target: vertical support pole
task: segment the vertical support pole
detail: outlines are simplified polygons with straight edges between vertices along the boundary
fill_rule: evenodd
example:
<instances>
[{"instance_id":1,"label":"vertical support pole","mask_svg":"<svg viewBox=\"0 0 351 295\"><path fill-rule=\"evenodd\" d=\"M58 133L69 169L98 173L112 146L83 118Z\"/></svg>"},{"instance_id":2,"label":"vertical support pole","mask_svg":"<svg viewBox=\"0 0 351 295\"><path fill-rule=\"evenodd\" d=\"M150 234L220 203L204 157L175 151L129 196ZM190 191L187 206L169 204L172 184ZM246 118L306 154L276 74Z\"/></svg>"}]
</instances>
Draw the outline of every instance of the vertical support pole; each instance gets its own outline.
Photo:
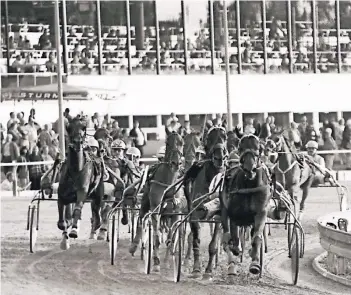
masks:
<instances>
[{"instance_id":1,"label":"vertical support pole","mask_svg":"<svg viewBox=\"0 0 351 295\"><path fill-rule=\"evenodd\" d=\"M317 47L317 11L316 0L312 0L312 17L313 43L313 72L317 74L318 66Z\"/></svg>"},{"instance_id":2,"label":"vertical support pole","mask_svg":"<svg viewBox=\"0 0 351 295\"><path fill-rule=\"evenodd\" d=\"M335 17L336 25L337 43L337 63L338 73L341 73L342 69L341 49L340 38L340 31L341 27L340 18L340 0L335 0Z\"/></svg>"},{"instance_id":3,"label":"vertical support pole","mask_svg":"<svg viewBox=\"0 0 351 295\"><path fill-rule=\"evenodd\" d=\"M319 112L313 112L312 114L312 118L313 126L316 131L317 135L319 132L319 127L320 129L319 124L320 126L319 119Z\"/></svg>"},{"instance_id":4,"label":"vertical support pole","mask_svg":"<svg viewBox=\"0 0 351 295\"><path fill-rule=\"evenodd\" d=\"M215 74L215 65L214 61L216 57L215 48L215 44L214 29L215 31L214 24L214 17L213 0L209 0L208 2L209 12L210 30L210 41L211 59L211 73L212 75Z\"/></svg>"},{"instance_id":5,"label":"vertical support pole","mask_svg":"<svg viewBox=\"0 0 351 295\"><path fill-rule=\"evenodd\" d=\"M128 75L131 75L132 73L131 53L131 29L130 10L130 1L128 0L126 0L125 3L126 20L127 24L127 49L128 67Z\"/></svg>"},{"instance_id":6,"label":"vertical support pole","mask_svg":"<svg viewBox=\"0 0 351 295\"><path fill-rule=\"evenodd\" d=\"M99 62L98 67L98 74L101 75L103 74L102 57L102 45L101 26L101 11L100 0L96 0L95 2L96 10L96 26L97 30L98 46L98 58Z\"/></svg>"},{"instance_id":7,"label":"vertical support pole","mask_svg":"<svg viewBox=\"0 0 351 295\"><path fill-rule=\"evenodd\" d=\"M159 26L158 14L157 5L157 0L154 0L154 6L153 6L155 14L155 21L156 39L156 71L157 75L160 75L161 70L160 65L160 43Z\"/></svg>"},{"instance_id":8,"label":"vertical support pole","mask_svg":"<svg viewBox=\"0 0 351 295\"><path fill-rule=\"evenodd\" d=\"M189 67L188 52L187 34L186 15L186 10L184 1L181 1L181 7L182 23L183 29L184 47L184 59L185 63L184 67L185 73L187 76Z\"/></svg>"},{"instance_id":9,"label":"vertical support pole","mask_svg":"<svg viewBox=\"0 0 351 295\"><path fill-rule=\"evenodd\" d=\"M128 118L128 127L130 131L133 127L134 122L133 121L133 115L129 115Z\"/></svg>"},{"instance_id":10,"label":"vertical support pole","mask_svg":"<svg viewBox=\"0 0 351 295\"><path fill-rule=\"evenodd\" d=\"M228 126L228 130L233 130L232 121L231 103L230 98L230 83L229 79L230 77L229 58L229 54L228 45L229 41L228 32L228 24L227 9L227 5L226 0L224 0L223 3L223 11L224 31L224 37L225 59L226 79L226 86L227 106L227 114Z\"/></svg>"},{"instance_id":11,"label":"vertical support pole","mask_svg":"<svg viewBox=\"0 0 351 295\"><path fill-rule=\"evenodd\" d=\"M68 66L69 62L68 55L67 34L67 11L66 0L62 0L61 12L62 20L61 22L62 26L62 32L63 52L63 62L64 72L67 76L68 74Z\"/></svg>"},{"instance_id":12,"label":"vertical support pole","mask_svg":"<svg viewBox=\"0 0 351 295\"><path fill-rule=\"evenodd\" d=\"M289 112L288 115L289 126L292 122L294 122L294 113L293 112Z\"/></svg>"},{"instance_id":13,"label":"vertical support pole","mask_svg":"<svg viewBox=\"0 0 351 295\"><path fill-rule=\"evenodd\" d=\"M5 11L5 33L7 53L6 55L7 67L7 71L9 74L10 70L10 66L11 68L10 61L10 54L9 37L9 17L8 4L8 0L6 0L4 1Z\"/></svg>"},{"instance_id":14,"label":"vertical support pole","mask_svg":"<svg viewBox=\"0 0 351 295\"><path fill-rule=\"evenodd\" d=\"M237 48L238 54L237 58L238 64L238 74L241 74L242 72L242 64L241 47L241 41L240 43L241 35L241 27L240 20L241 22L240 15L240 0L236 0L236 23L237 41Z\"/></svg>"},{"instance_id":15,"label":"vertical support pole","mask_svg":"<svg viewBox=\"0 0 351 295\"><path fill-rule=\"evenodd\" d=\"M267 51L267 37L266 18L266 1L264 0L262 0L261 4L262 18L262 22L263 40L263 49L264 67L264 74L267 74L268 70L268 66Z\"/></svg>"},{"instance_id":16,"label":"vertical support pole","mask_svg":"<svg viewBox=\"0 0 351 295\"><path fill-rule=\"evenodd\" d=\"M286 4L287 6L287 16L288 24L287 22L288 34L288 45L289 63L289 73L292 74L294 70L293 67L293 41L292 14L292 5L291 0L288 0Z\"/></svg>"},{"instance_id":17,"label":"vertical support pole","mask_svg":"<svg viewBox=\"0 0 351 295\"><path fill-rule=\"evenodd\" d=\"M13 176L13 187L12 185L13 193L13 197L17 197L18 195L18 185L17 170L17 166L13 166L12 174ZM13 164L17 163L15 162L17 161L12 161Z\"/></svg>"},{"instance_id":18,"label":"vertical support pole","mask_svg":"<svg viewBox=\"0 0 351 295\"><path fill-rule=\"evenodd\" d=\"M63 111L63 97L62 74L62 63L60 41L60 30L59 7L59 0L55 0L55 24L56 30L55 30L57 58L57 73L58 93L59 115L59 147L61 151L62 155L62 156L63 161L66 155L65 150L65 139Z\"/></svg>"}]
</instances>

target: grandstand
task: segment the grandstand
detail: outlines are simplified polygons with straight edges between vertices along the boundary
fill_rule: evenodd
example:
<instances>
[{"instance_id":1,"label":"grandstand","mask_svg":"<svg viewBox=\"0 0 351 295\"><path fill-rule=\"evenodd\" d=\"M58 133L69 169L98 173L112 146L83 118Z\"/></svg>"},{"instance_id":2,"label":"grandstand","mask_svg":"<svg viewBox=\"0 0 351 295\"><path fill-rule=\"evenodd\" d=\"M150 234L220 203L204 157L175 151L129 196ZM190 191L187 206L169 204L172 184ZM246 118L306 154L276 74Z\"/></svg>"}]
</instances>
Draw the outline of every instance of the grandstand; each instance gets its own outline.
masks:
<instances>
[{"instance_id":1,"label":"grandstand","mask_svg":"<svg viewBox=\"0 0 351 295\"><path fill-rule=\"evenodd\" d=\"M222 6L220 1L172 1L69 1L61 2L61 29L64 69L67 75L156 74L216 74L224 71L224 60ZM351 72L351 1L232 1L228 4L229 46L231 73L347 73ZM1 9L2 15L0 69L0 73L43 73L56 71L56 56L53 19L53 6L49 2L43 5L41 1L2 1L2 7L7 5L8 9ZM9 83L4 83L5 86L14 86Z\"/></svg>"}]
</instances>

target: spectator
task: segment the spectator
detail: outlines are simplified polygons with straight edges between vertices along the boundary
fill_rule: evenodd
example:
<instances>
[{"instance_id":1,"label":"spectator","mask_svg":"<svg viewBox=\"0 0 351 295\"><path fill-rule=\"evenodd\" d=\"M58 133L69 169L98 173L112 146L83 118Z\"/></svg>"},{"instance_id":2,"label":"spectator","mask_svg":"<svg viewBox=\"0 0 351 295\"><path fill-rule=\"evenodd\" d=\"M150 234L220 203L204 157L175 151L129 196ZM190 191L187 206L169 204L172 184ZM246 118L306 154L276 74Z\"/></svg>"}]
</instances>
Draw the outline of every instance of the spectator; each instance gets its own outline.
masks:
<instances>
[{"instance_id":1,"label":"spectator","mask_svg":"<svg viewBox=\"0 0 351 295\"><path fill-rule=\"evenodd\" d=\"M140 150L141 154L141 157L143 157L144 151L143 153L143 148L146 144L146 139L145 135L139 126L139 122L137 121L134 122L134 126L131 130L129 134L129 135L132 139L135 147L136 147Z\"/></svg>"},{"instance_id":2,"label":"spectator","mask_svg":"<svg viewBox=\"0 0 351 295\"><path fill-rule=\"evenodd\" d=\"M25 164L24 166L18 166L17 170L19 187L20 187L23 189L27 186L28 182L28 168ZM20 151L20 154L17 160L18 163L24 163L28 162L27 159L28 154L28 150L26 147L22 147Z\"/></svg>"},{"instance_id":3,"label":"spectator","mask_svg":"<svg viewBox=\"0 0 351 295\"><path fill-rule=\"evenodd\" d=\"M37 71L37 65L35 61L33 59L33 55L32 53L28 53L25 58L24 65L24 72L27 73L33 73Z\"/></svg>"},{"instance_id":4,"label":"spectator","mask_svg":"<svg viewBox=\"0 0 351 295\"><path fill-rule=\"evenodd\" d=\"M29 149L30 152L37 143L38 141L38 134L33 117L32 118L30 115L29 120L26 126L26 129L28 133Z\"/></svg>"},{"instance_id":5,"label":"spectator","mask_svg":"<svg viewBox=\"0 0 351 295\"><path fill-rule=\"evenodd\" d=\"M134 145L133 141L128 135L127 129L123 129L120 133L120 137L125 143L127 148L129 148L133 146Z\"/></svg>"},{"instance_id":6,"label":"spectator","mask_svg":"<svg viewBox=\"0 0 351 295\"><path fill-rule=\"evenodd\" d=\"M343 132L342 139L341 149L351 150L351 119L349 119L346 123L346 125ZM347 153L345 156L346 160L346 168L347 170L351 170L351 153Z\"/></svg>"},{"instance_id":7,"label":"spectator","mask_svg":"<svg viewBox=\"0 0 351 295\"><path fill-rule=\"evenodd\" d=\"M20 148L25 147L29 150L30 146L28 138L28 132L25 130L23 135L22 136L20 140L19 145Z\"/></svg>"},{"instance_id":8,"label":"spectator","mask_svg":"<svg viewBox=\"0 0 351 295\"><path fill-rule=\"evenodd\" d=\"M49 124L45 124L44 126L44 130L41 131L38 137L39 142L40 146L41 147L45 146L49 146L50 147L52 143L52 140L50 132L50 128Z\"/></svg>"},{"instance_id":9,"label":"spectator","mask_svg":"<svg viewBox=\"0 0 351 295\"><path fill-rule=\"evenodd\" d=\"M181 127L180 132L181 135L184 139L184 137L192 132L192 130L190 126L190 121L184 121L184 126Z\"/></svg>"},{"instance_id":10,"label":"spectator","mask_svg":"<svg viewBox=\"0 0 351 295\"><path fill-rule=\"evenodd\" d=\"M54 54L52 52L49 54L49 58L48 60L45 64L47 71L48 72L56 72L56 63Z\"/></svg>"},{"instance_id":11,"label":"spectator","mask_svg":"<svg viewBox=\"0 0 351 295\"><path fill-rule=\"evenodd\" d=\"M19 133L18 129L18 126L17 121L14 121L10 126L8 130L8 134L11 134L13 137L13 141L15 141L18 145L21 137L20 131Z\"/></svg>"},{"instance_id":12,"label":"spectator","mask_svg":"<svg viewBox=\"0 0 351 295\"><path fill-rule=\"evenodd\" d=\"M165 128L166 133L167 137L170 133L174 132L178 132L179 134L178 124L176 123L179 123L175 121L171 121L170 125Z\"/></svg>"},{"instance_id":13,"label":"spectator","mask_svg":"<svg viewBox=\"0 0 351 295\"><path fill-rule=\"evenodd\" d=\"M49 148L49 152L50 156L54 159L56 159L57 153L59 153L59 142L56 135L55 135L52 140L52 144L51 145Z\"/></svg>"},{"instance_id":14,"label":"spectator","mask_svg":"<svg viewBox=\"0 0 351 295\"><path fill-rule=\"evenodd\" d=\"M169 127L171 125L172 121L175 121L178 129L179 127L180 129L180 124L178 122L179 120L175 114L175 113L172 112L170 116L167 120L166 123L166 127Z\"/></svg>"},{"instance_id":15,"label":"spectator","mask_svg":"<svg viewBox=\"0 0 351 295\"><path fill-rule=\"evenodd\" d=\"M271 120L270 127L271 132L276 132L276 127L277 129L275 122L275 118L274 116L270 116L270 122Z\"/></svg>"},{"instance_id":16,"label":"spectator","mask_svg":"<svg viewBox=\"0 0 351 295\"><path fill-rule=\"evenodd\" d=\"M329 128L332 130L332 134L331 135L335 141L335 129L334 125L330 122L329 121L327 118L325 121L324 119L322 130L322 136L324 141L325 139L325 135L326 135L325 131L328 127Z\"/></svg>"},{"instance_id":17,"label":"spectator","mask_svg":"<svg viewBox=\"0 0 351 295\"><path fill-rule=\"evenodd\" d=\"M205 127L203 131L203 139L207 137L207 134L209 130L213 127L213 123L212 120L207 120L205 124Z\"/></svg>"},{"instance_id":18,"label":"spectator","mask_svg":"<svg viewBox=\"0 0 351 295\"><path fill-rule=\"evenodd\" d=\"M96 111L92 117L92 122L94 126L95 130L97 130L100 126L100 122L99 115Z\"/></svg>"},{"instance_id":19,"label":"spectator","mask_svg":"<svg viewBox=\"0 0 351 295\"><path fill-rule=\"evenodd\" d=\"M1 191L12 191L13 189L13 176L12 172L7 172L6 177L6 178L1 184Z\"/></svg>"},{"instance_id":20,"label":"spectator","mask_svg":"<svg viewBox=\"0 0 351 295\"><path fill-rule=\"evenodd\" d=\"M265 140L269 137L271 136L271 126L270 128L271 122L271 118L269 115L266 119L266 121L262 126L260 133L259 138Z\"/></svg>"},{"instance_id":21,"label":"spectator","mask_svg":"<svg viewBox=\"0 0 351 295\"><path fill-rule=\"evenodd\" d=\"M23 69L24 65L23 64L22 59L20 55L17 55L15 60L12 64L12 70L16 73L21 73Z\"/></svg>"},{"instance_id":22,"label":"spectator","mask_svg":"<svg viewBox=\"0 0 351 295\"><path fill-rule=\"evenodd\" d=\"M291 123L291 127L288 131L288 138L290 142L289 142L291 146L295 146L297 148L301 148L302 144L300 134L298 129L298 125L294 122Z\"/></svg>"},{"instance_id":23,"label":"spectator","mask_svg":"<svg viewBox=\"0 0 351 295\"><path fill-rule=\"evenodd\" d=\"M68 123L72 120L72 116L70 114L70 109L68 108L66 108L64 112L64 117L67 118L68 122Z\"/></svg>"},{"instance_id":24,"label":"spectator","mask_svg":"<svg viewBox=\"0 0 351 295\"><path fill-rule=\"evenodd\" d=\"M13 137L11 134L7 134L6 141L3 146L2 153L2 162L5 163L11 163L14 161L18 159L20 153L19 152L19 148L15 141L14 142ZM4 172L5 174L10 171L11 171L12 167L4 167Z\"/></svg>"},{"instance_id":25,"label":"spectator","mask_svg":"<svg viewBox=\"0 0 351 295\"><path fill-rule=\"evenodd\" d=\"M42 148L42 160L45 161L53 161L53 156L52 158L50 154L49 153L49 147L48 145L44 145ZM51 164L47 164L43 166L44 171L45 171L49 170L52 166Z\"/></svg>"},{"instance_id":26,"label":"spectator","mask_svg":"<svg viewBox=\"0 0 351 295\"><path fill-rule=\"evenodd\" d=\"M332 129L330 128L326 128L324 132L324 142L323 149L326 150L338 150L338 147L333 137L332 136ZM335 154L325 154L324 156L326 168L330 170L332 170L334 162Z\"/></svg>"},{"instance_id":27,"label":"spectator","mask_svg":"<svg viewBox=\"0 0 351 295\"><path fill-rule=\"evenodd\" d=\"M51 48L50 35L49 37L48 30L46 29L44 29L43 34L40 36L39 41L39 46L41 50L47 50Z\"/></svg>"},{"instance_id":28,"label":"spectator","mask_svg":"<svg viewBox=\"0 0 351 295\"><path fill-rule=\"evenodd\" d=\"M308 141L307 136L307 130L309 126L306 116L303 116L299 125L298 128L301 138L303 146L305 146Z\"/></svg>"},{"instance_id":29,"label":"spectator","mask_svg":"<svg viewBox=\"0 0 351 295\"><path fill-rule=\"evenodd\" d=\"M342 117L342 119L335 123L335 140L338 147L341 147L342 139L343 132L345 127L345 121ZM341 166L342 165L346 162L345 155L346 154L337 154L335 158L340 161Z\"/></svg>"},{"instance_id":30,"label":"spectator","mask_svg":"<svg viewBox=\"0 0 351 295\"><path fill-rule=\"evenodd\" d=\"M14 112L10 112L10 118L8 122L7 123L7 129L9 129L12 123L17 122L16 115L16 113Z\"/></svg>"},{"instance_id":31,"label":"spectator","mask_svg":"<svg viewBox=\"0 0 351 295\"><path fill-rule=\"evenodd\" d=\"M253 134L255 133L254 120L251 118L249 118L247 122L247 124L244 129L244 134Z\"/></svg>"},{"instance_id":32,"label":"spectator","mask_svg":"<svg viewBox=\"0 0 351 295\"><path fill-rule=\"evenodd\" d=\"M121 127L120 129L119 124L117 120L115 120L112 124L112 130L110 134L113 139L114 140L120 137L121 135Z\"/></svg>"},{"instance_id":33,"label":"spectator","mask_svg":"<svg viewBox=\"0 0 351 295\"><path fill-rule=\"evenodd\" d=\"M43 165L31 165L29 171L29 178L31 182L31 190L39 190L40 188L40 184L41 178L44 172L44 170ZM39 149L38 146L34 146L32 150L32 152L29 157L30 162L38 162L43 161L42 157L39 153Z\"/></svg>"}]
</instances>

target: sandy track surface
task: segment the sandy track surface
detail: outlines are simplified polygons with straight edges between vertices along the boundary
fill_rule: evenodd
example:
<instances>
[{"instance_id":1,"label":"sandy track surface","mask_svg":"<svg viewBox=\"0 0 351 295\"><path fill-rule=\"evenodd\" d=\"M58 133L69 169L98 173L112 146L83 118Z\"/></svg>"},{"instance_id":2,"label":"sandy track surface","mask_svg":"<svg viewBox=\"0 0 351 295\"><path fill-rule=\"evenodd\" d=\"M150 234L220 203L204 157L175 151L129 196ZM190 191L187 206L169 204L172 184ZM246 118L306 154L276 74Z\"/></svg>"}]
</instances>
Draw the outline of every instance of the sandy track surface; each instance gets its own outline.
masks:
<instances>
[{"instance_id":1,"label":"sandy track surface","mask_svg":"<svg viewBox=\"0 0 351 295\"><path fill-rule=\"evenodd\" d=\"M60 232L56 227L57 217L56 204L52 202L42 203L36 253L29 254L29 233L25 230L28 200L22 197L19 199L3 198L1 204L1 294L7 295L26 294L99 294L103 295L112 294L169 294L186 295L199 294L203 295L228 294L270 294L310 294L350 294L350 289L321 276L312 270L312 259L323 251L319 245L316 218L331 211L338 210L337 196L334 188L314 189L308 200L303 225L306 232L306 255L300 262L300 276L298 286L291 286L290 261L287 257L287 233L282 226L272 226L272 234L269 238L269 251L265 257L265 267L262 279L248 274L249 258L246 254L246 260L240 268L240 274L230 284L226 278L226 256L221 254L219 266L215 271L213 281L188 279L190 268L185 269L180 283L176 284L172 282L173 273L169 264L162 263L161 272L157 274L145 275L143 271L144 265L139 256L131 257L128 252L129 238L126 225L122 227L116 265L110 266L108 245L105 241L88 241L90 212L90 206L86 205L83 214L82 227L79 239L71 242L71 248L66 251L59 250ZM209 239L209 227L205 224L202 231L202 257L204 267L207 260L207 247ZM165 251L162 245L161 258L162 262Z\"/></svg>"}]
</instances>

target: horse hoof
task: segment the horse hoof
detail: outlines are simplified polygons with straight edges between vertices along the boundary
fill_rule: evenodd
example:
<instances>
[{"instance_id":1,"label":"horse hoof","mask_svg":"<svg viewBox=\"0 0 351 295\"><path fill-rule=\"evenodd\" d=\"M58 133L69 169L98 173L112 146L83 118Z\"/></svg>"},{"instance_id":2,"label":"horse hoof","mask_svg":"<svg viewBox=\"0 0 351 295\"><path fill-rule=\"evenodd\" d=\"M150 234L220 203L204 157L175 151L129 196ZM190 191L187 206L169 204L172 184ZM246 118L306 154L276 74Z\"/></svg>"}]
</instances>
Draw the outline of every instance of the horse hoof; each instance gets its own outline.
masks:
<instances>
[{"instance_id":1,"label":"horse hoof","mask_svg":"<svg viewBox=\"0 0 351 295\"><path fill-rule=\"evenodd\" d=\"M197 279L202 277L202 275L200 271L199 270L195 270L190 274L189 278L192 278Z\"/></svg>"},{"instance_id":2,"label":"horse hoof","mask_svg":"<svg viewBox=\"0 0 351 295\"><path fill-rule=\"evenodd\" d=\"M91 240L95 240L96 238L96 233L90 233L89 239Z\"/></svg>"},{"instance_id":3,"label":"horse hoof","mask_svg":"<svg viewBox=\"0 0 351 295\"><path fill-rule=\"evenodd\" d=\"M261 271L261 268L259 264L257 263L251 263L250 267L249 268L250 273L254 275L258 275Z\"/></svg>"},{"instance_id":4,"label":"horse hoof","mask_svg":"<svg viewBox=\"0 0 351 295\"><path fill-rule=\"evenodd\" d=\"M129 253L133 255L134 255L137 249L137 244L134 244L134 243L130 245L129 249Z\"/></svg>"},{"instance_id":5,"label":"horse hoof","mask_svg":"<svg viewBox=\"0 0 351 295\"><path fill-rule=\"evenodd\" d=\"M64 236L63 237L60 244L60 249L63 250L68 250L70 247L70 245L68 237Z\"/></svg>"},{"instance_id":6,"label":"horse hoof","mask_svg":"<svg viewBox=\"0 0 351 295\"><path fill-rule=\"evenodd\" d=\"M122 225L127 225L128 224L128 220L127 217L122 217L121 220Z\"/></svg>"},{"instance_id":7,"label":"horse hoof","mask_svg":"<svg viewBox=\"0 0 351 295\"><path fill-rule=\"evenodd\" d=\"M70 231L69 236L70 238L74 238L74 239L78 238L78 232L76 228L74 228Z\"/></svg>"},{"instance_id":8,"label":"horse hoof","mask_svg":"<svg viewBox=\"0 0 351 295\"><path fill-rule=\"evenodd\" d=\"M66 225L64 221L58 221L57 224L58 229L62 231L65 231L66 227Z\"/></svg>"},{"instance_id":9,"label":"horse hoof","mask_svg":"<svg viewBox=\"0 0 351 295\"><path fill-rule=\"evenodd\" d=\"M238 266L233 263L231 263L228 267L228 276L237 276L238 274Z\"/></svg>"},{"instance_id":10,"label":"horse hoof","mask_svg":"<svg viewBox=\"0 0 351 295\"><path fill-rule=\"evenodd\" d=\"M97 240L105 240L107 235L105 230L100 230L98 236L97 235Z\"/></svg>"},{"instance_id":11,"label":"horse hoof","mask_svg":"<svg viewBox=\"0 0 351 295\"><path fill-rule=\"evenodd\" d=\"M154 265L152 271L157 273L160 272L160 265Z\"/></svg>"},{"instance_id":12,"label":"horse hoof","mask_svg":"<svg viewBox=\"0 0 351 295\"><path fill-rule=\"evenodd\" d=\"M301 223L304 213L303 211L300 211L298 215L298 219L297 217L298 221L300 221Z\"/></svg>"},{"instance_id":13,"label":"horse hoof","mask_svg":"<svg viewBox=\"0 0 351 295\"><path fill-rule=\"evenodd\" d=\"M203 278L203 280L212 280L213 278L213 274L211 273L204 273Z\"/></svg>"}]
</instances>

